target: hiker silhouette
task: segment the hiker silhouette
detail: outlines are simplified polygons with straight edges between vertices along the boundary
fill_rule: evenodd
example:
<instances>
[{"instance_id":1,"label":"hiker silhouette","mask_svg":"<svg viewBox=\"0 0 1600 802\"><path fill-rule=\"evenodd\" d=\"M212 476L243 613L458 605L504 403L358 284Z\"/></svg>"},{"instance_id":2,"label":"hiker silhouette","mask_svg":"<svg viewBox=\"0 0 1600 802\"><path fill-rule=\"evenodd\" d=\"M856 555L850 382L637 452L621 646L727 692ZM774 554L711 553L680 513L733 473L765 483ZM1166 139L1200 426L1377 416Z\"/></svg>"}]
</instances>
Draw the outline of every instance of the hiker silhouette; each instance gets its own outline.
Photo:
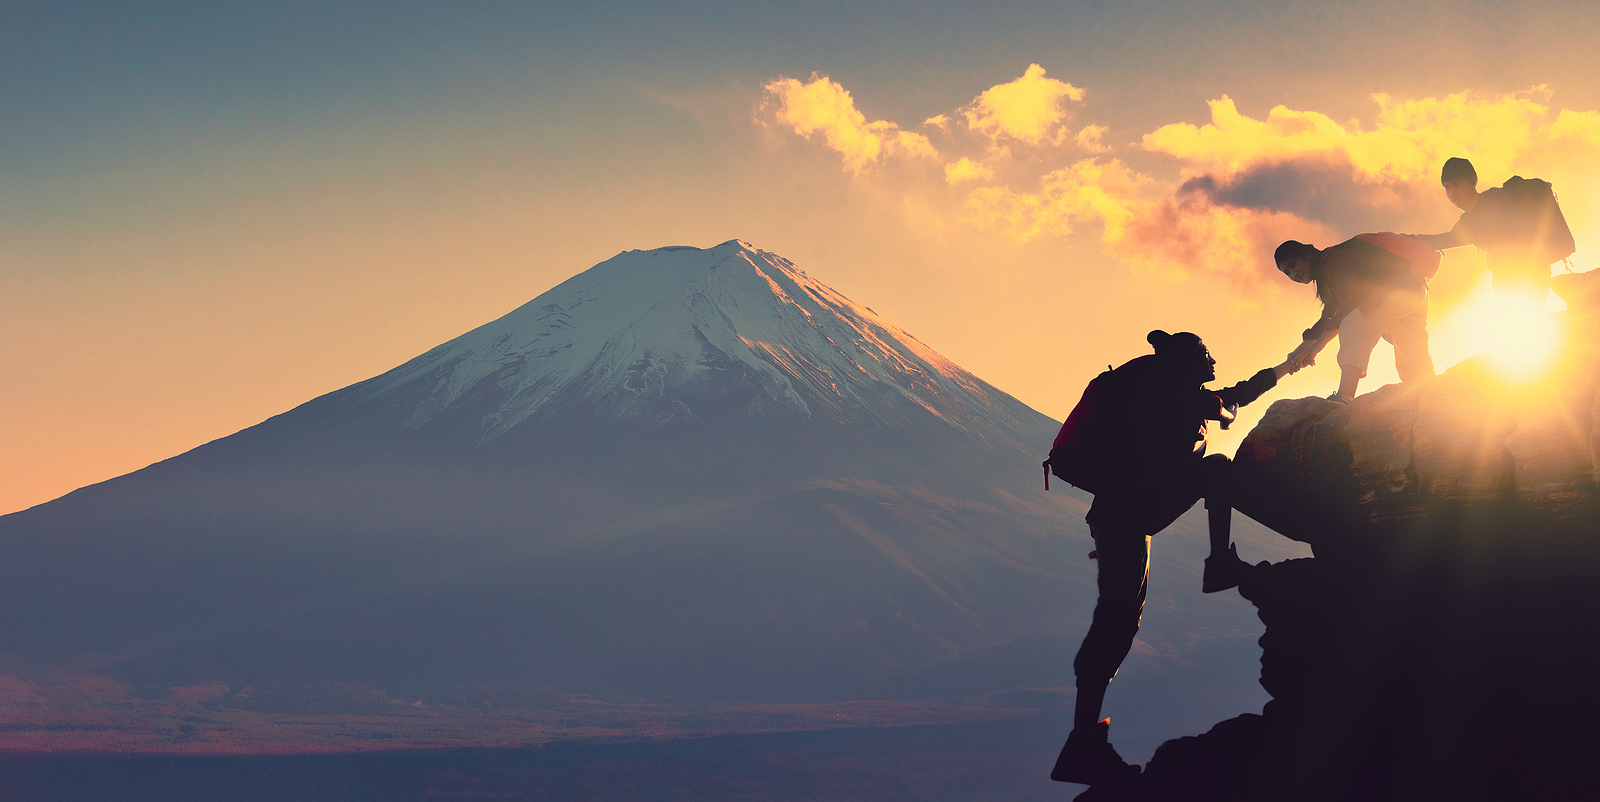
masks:
<instances>
[{"instance_id":1,"label":"hiker silhouette","mask_svg":"<svg viewBox=\"0 0 1600 802\"><path fill-rule=\"evenodd\" d=\"M1224 455L1205 456L1207 421L1216 420L1226 429L1238 407L1256 400L1296 367L1288 362L1260 371L1246 381L1215 392L1203 386L1215 378L1215 361L1197 334L1156 330L1146 337L1156 353L1138 357L1092 381L1063 427L1045 464L1056 475L1095 494L1087 516L1098 562L1098 597L1090 628L1074 661L1077 689L1074 725L1051 774L1053 780L1090 784L1137 776L1139 769L1124 762L1108 742L1109 720L1099 720L1107 687L1129 652L1140 623L1148 582L1150 536L1160 532L1203 497L1209 514L1211 555L1205 561L1203 591L1212 592L1234 587L1245 566L1230 543L1232 509L1229 502L1230 461Z\"/></svg>"},{"instance_id":2,"label":"hiker silhouette","mask_svg":"<svg viewBox=\"0 0 1600 802\"><path fill-rule=\"evenodd\" d=\"M1550 265L1575 253L1574 241L1549 182L1513 176L1501 186L1477 191L1478 177L1474 167L1467 158L1448 158L1441 169L1441 182L1450 201L1464 212L1450 231L1417 237L1436 250L1474 244L1485 252L1496 292L1526 292L1542 303L1550 288Z\"/></svg>"},{"instance_id":3,"label":"hiker silhouette","mask_svg":"<svg viewBox=\"0 0 1600 802\"><path fill-rule=\"evenodd\" d=\"M1341 370L1338 389L1327 399L1344 405L1354 398L1361 379L1366 376L1373 349L1381 338L1394 345L1396 370L1403 382L1431 378L1434 374L1427 332L1428 280L1438 269L1439 255L1418 238L1384 232L1360 235L1325 249L1292 240L1280 244L1273 256L1279 270L1296 283L1313 284L1324 307L1317 321L1304 331L1302 344L1289 354L1289 362L1298 368L1310 365L1335 336L1341 340L1336 362Z\"/></svg>"}]
</instances>

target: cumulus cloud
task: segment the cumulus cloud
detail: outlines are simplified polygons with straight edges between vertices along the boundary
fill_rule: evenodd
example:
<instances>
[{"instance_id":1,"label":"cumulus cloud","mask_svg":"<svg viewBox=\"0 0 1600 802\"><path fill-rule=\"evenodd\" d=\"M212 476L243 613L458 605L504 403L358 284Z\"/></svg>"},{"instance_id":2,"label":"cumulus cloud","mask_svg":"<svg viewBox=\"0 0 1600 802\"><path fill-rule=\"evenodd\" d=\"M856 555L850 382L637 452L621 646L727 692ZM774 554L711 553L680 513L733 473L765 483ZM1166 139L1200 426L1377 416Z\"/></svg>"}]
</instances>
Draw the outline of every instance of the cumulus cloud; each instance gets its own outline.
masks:
<instances>
[{"instance_id":1,"label":"cumulus cloud","mask_svg":"<svg viewBox=\"0 0 1600 802\"><path fill-rule=\"evenodd\" d=\"M1225 207L1213 203L1202 196L1190 195L1164 198L1141 208L1139 213L1114 231L1107 229L1106 242L1108 250L1138 269L1180 274L1194 274L1228 282L1245 297L1256 297L1280 287L1282 280L1270 258L1275 247L1287 238L1331 244L1330 232L1321 225L1289 213Z\"/></svg>"},{"instance_id":2,"label":"cumulus cloud","mask_svg":"<svg viewBox=\"0 0 1600 802\"><path fill-rule=\"evenodd\" d=\"M1370 230L1443 230L1456 218L1438 188L1438 167L1450 156L1468 156L1487 181L1498 182L1514 173L1546 178L1562 189L1600 183L1600 112L1549 109L1550 92L1543 87L1502 95L1460 93L1419 100L1372 94L1376 114L1341 122L1322 112L1277 105L1260 118L1247 115L1226 95L1209 102L1209 121L1161 124L1130 147L1169 160L1169 168L1135 169L1119 149L1105 143L1105 125L1068 126L1068 102L1083 100L1084 90L1053 78L1033 63L1020 78L987 89L966 106L925 119L922 125L951 154L982 149L983 157L943 158L943 185L960 187L961 217L977 226L1009 232L1020 240L1097 235L1106 251L1136 269L1202 275L1232 282L1248 294L1281 284L1269 261L1272 248L1285 238L1327 244ZM824 141L855 172L892 156L940 158L931 140L888 121L867 121L843 86L815 74L809 83L782 78L765 86L779 121L799 135ZM1587 219L1600 219L1600 202L1575 191L1561 197L1569 222L1578 230ZM1012 144L1036 145L1025 160L1008 160ZM1003 161L1008 183L996 182L996 168Z\"/></svg>"},{"instance_id":3,"label":"cumulus cloud","mask_svg":"<svg viewBox=\"0 0 1600 802\"><path fill-rule=\"evenodd\" d=\"M1547 156L1572 151L1579 142L1600 143L1600 116L1563 110L1551 124L1543 87L1494 97L1460 93L1438 98L1399 100L1383 93L1371 96L1379 111L1369 125L1356 120L1341 124L1322 113L1276 106L1262 120L1243 115L1227 95L1210 102L1211 122L1201 125L1182 123L1163 126L1143 137L1143 148L1177 159L1184 175L1175 196L1202 196L1214 205L1243 210L1290 213L1349 234L1381 227L1400 230L1442 226L1438 168L1451 156L1468 156L1486 179L1567 166Z\"/></svg>"},{"instance_id":4,"label":"cumulus cloud","mask_svg":"<svg viewBox=\"0 0 1600 802\"><path fill-rule=\"evenodd\" d=\"M1226 281L1254 294L1263 275L1274 275L1269 255L1277 243L1296 234L1303 238L1324 234L1321 227L1285 212L1226 207L1197 192L1171 194L1171 186L1135 170L1120 160L1089 158L1042 176L1038 190L1018 192L1004 187L983 187L969 193L965 207L969 219L983 226L1004 228L1023 241L1042 236L1066 236L1085 226L1099 226L1101 240L1107 251L1138 269L1167 273L1199 273Z\"/></svg>"},{"instance_id":5,"label":"cumulus cloud","mask_svg":"<svg viewBox=\"0 0 1600 802\"><path fill-rule=\"evenodd\" d=\"M1312 158L1346 160L1362 180L1412 180L1434 175L1445 158L1469 153L1482 172L1507 169L1518 154L1526 150L1549 110L1534 99L1544 90L1493 97L1480 97L1466 93L1416 100L1397 100L1383 93L1371 96L1380 109L1370 130L1355 120L1341 124L1321 112L1293 110L1281 105L1272 108L1263 120L1243 115L1228 95L1209 102L1212 122L1202 125L1179 123L1165 125L1142 137L1144 149L1179 159L1192 168L1232 173L1256 164Z\"/></svg>"},{"instance_id":6,"label":"cumulus cloud","mask_svg":"<svg viewBox=\"0 0 1600 802\"><path fill-rule=\"evenodd\" d=\"M956 184L976 180L988 180L993 178L994 174L992 169L967 157L963 157L945 166L945 178L948 184Z\"/></svg>"},{"instance_id":7,"label":"cumulus cloud","mask_svg":"<svg viewBox=\"0 0 1600 802\"><path fill-rule=\"evenodd\" d=\"M1437 188L1423 183L1387 177L1366 180L1342 154L1315 154L1295 159L1250 164L1233 173L1205 173L1184 179L1175 194L1179 199L1198 194L1216 206L1267 212L1284 212L1342 230L1402 229L1426 224L1427 214L1439 194Z\"/></svg>"},{"instance_id":8,"label":"cumulus cloud","mask_svg":"<svg viewBox=\"0 0 1600 802\"><path fill-rule=\"evenodd\" d=\"M870 121L856 108L852 94L841 85L826 77L814 73L809 83L790 78L777 79L763 86L770 100L777 104L774 114L777 121L807 139L820 136L828 147L841 155L847 168L858 174L869 165L894 155L937 158L938 152L926 136L903 130L895 123L883 120Z\"/></svg>"},{"instance_id":9,"label":"cumulus cloud","mask_svg":"<svg viewBox=\"0 0 1600 802\"><path fill-rule=\"evenodd\" d=\"M1063 100L1082 101L1084 90L1062 81L1046 77L1046 70L1036 63L1030 65L1022 76L1010 82L994 86L979 95L961 111L970 129L980 132L997 141L1007 138L1037 145L1053 134L1067 115Z\"/></svg>"},{"instance_id":10,"label":"cumulus cloud","mask_svg":"<svg viewBox=\"0 0 1600 802\"><path fill-rule=\"evenodd\" d=\"M1041 178L1038 191L1015 191L1007 187L984 187L973 190L967 197L966 208L969 219L982 225L1004 227L1023 241L1046 235L1066 236L1083 223L1101 223L1108 240L1118 238L1123 228L1138 212L1142 201L1150 192L1152 180L1116 159L1102 160L1090 158L1048 173Z\"/></svg>"},{"instance_id":11,"label":"cumulus cloud","mask_svg":"<svg viewBox=\"0 0 1600 802\"><path fill-rule=\"evenodd\" d=\"M1075 141L1078 147L1089 153L1108 153L1112 151L1111 147L1103 143L1103 136L1108 130L1107 126L1091 124L1081 129L1075 137Z\"/></svg>"}]
</instances>

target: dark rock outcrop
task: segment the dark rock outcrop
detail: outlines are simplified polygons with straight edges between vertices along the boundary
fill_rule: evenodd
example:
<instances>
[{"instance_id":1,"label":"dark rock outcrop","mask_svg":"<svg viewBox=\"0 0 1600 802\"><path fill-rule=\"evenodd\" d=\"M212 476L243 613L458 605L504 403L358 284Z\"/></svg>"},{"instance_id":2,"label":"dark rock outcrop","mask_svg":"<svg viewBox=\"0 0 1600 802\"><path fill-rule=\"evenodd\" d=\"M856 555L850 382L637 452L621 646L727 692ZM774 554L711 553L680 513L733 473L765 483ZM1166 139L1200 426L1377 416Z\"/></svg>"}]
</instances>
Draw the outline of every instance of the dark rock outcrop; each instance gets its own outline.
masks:
<instances>
[{"instance_id":1,"label":"dark rock outcrop","mask_svg":"<svg viewBox=\"0 0 1600 802\"><path fill-rule=\"evenodd\" d=\"M1600 508L1595 485L1600 469L1600 396L1597 392L1600 286L1592 274L1561 287L1572 311L1563 320L1568 345L1552 369L1538 380L1514 385L1475 360L1457 366L1426 385L1383 387L1342 408L1317 398L1278 401L1240 448L1240 510L1289 537L1311 543L1315 558L1254 566L1239 588L1265 622L1261 683L1273 698L1262 711L1221 722L1204 734L1165 742L1136 781L1116 787L1096 786L1079 800L1381 800L1600 799L1600 640Z\"/></svg>"}]
</instances>

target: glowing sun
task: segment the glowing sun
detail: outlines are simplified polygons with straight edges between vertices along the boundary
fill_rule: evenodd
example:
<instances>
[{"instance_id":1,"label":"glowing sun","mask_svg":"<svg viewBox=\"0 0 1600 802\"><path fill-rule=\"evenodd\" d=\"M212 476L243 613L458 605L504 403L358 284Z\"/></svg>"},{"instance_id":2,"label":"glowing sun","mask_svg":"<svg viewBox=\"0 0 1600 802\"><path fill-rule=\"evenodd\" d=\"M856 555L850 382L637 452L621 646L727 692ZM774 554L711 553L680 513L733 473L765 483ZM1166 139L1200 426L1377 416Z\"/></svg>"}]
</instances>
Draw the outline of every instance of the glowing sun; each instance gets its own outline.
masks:
<instances>
[{"instance_id":1,"label":"glowing sun","mask_svg":"<svg viewBox=\"0 0 1600 802\"><path fill-rule=\"evenodd\" d=\"M1448 364L1480 354L1485 354L1496 370L1509 379L1526 380L1537 376L1547 368L1557 353L1560 343L1559 329L1551 313L1566 308L1553 294L1540 299L1530 295L1496 294L1487 275L1483 282L1445 317L1434 329L1435 353L1444 358L1439 362Z\"/></svg>"}]
</instances>

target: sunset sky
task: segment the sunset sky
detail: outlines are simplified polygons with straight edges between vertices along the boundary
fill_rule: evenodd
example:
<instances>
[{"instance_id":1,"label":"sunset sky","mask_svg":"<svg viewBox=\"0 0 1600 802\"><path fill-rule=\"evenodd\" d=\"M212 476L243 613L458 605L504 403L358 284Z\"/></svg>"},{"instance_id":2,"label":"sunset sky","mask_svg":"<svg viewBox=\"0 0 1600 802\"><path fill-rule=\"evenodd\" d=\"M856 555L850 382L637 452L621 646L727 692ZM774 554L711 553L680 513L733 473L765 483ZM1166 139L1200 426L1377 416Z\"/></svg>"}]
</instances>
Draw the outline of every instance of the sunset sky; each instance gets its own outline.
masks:
<instances>
[{"instance_id":1,"label":"sunset sky","mask_svg":"<svg viewBox=\"0 0 1600 802\"><path fill-rule=\"evenodd\" d=\"M1471 157L1487 187L1516 173L1552 181L1578 242L1575 269L1600 268L1600 24L1589 3L1349 3L1286 11L1280 3L704 3L700 4L286 3L244 12L235 4L78 4L0 12L0 513L22 509L177 454L384 370L506 312L572 275L623 250L743 240L779 254L1034 408L1061 418L1096 371L1143 353L1148 329L1195 330L1211 345L1224 384L1282 360L1317 314L1312 292L1277 275L1269 253L1285 237L1329 245L1362 231L1442 232L1457 218L1437 182L1445 157ZM1483 325L1458 311L1482 291L1482 256L1457 248L1433 284L1434 356L1443 368L1482 348ZM1333 391L1333 351L1262 401ZM1387 346L1381 345L1365 390L1394 378ZM1253 416L1213 445L1231 453Z\"/></svg>"}]
</instances>

